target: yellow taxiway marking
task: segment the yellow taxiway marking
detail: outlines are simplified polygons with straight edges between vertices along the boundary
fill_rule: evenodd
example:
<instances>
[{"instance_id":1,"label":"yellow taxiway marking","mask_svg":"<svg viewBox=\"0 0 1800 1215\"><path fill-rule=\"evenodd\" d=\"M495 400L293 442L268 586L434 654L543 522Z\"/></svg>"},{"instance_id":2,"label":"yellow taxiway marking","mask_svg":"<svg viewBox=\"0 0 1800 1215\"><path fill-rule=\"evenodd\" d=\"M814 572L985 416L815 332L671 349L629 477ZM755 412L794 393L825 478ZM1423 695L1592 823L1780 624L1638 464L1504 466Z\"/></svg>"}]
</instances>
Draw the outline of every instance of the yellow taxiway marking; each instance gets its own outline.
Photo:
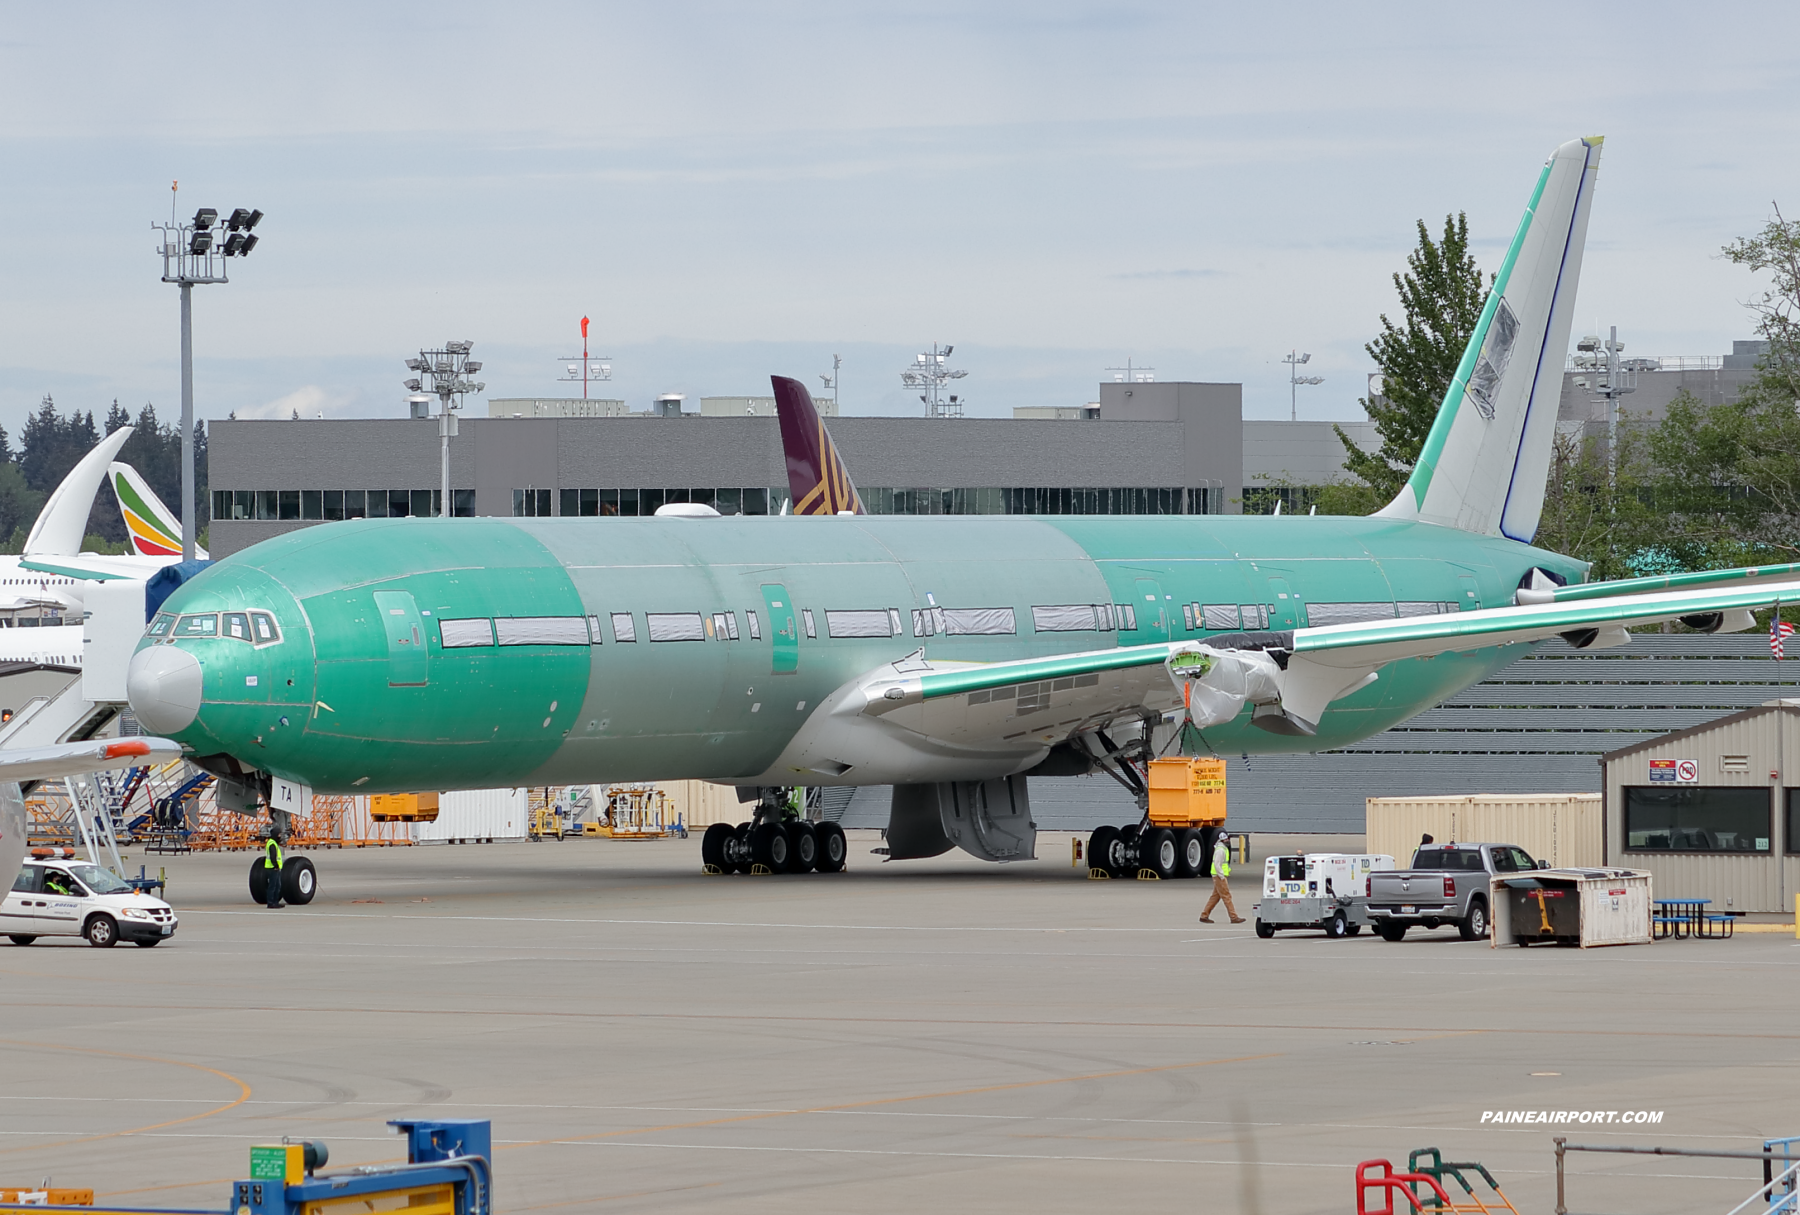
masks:
<instances>
[{"instance_id":1,"label":"yellow taxiway marking","mask_svg":"<svg viewBox=\"0 0 1800 1215\"><path fill-rule=\"evenodd\" d=\"M242 1105L251 1097L251 1087L240 1079L221 1070L194 1063L126 1052L0 1038L0 1046L15 1046L41 1050L53 1050L148 1062L191 1069L219 1077L237 1086L239 1094L236 1099L203 1112L144 1126L49 1143L41 1143L0 1149L0 1154L22 1151L41 1151L48 1148L84 1143L148 1132L207 1118Z\"/></svg>"}]
</instances>

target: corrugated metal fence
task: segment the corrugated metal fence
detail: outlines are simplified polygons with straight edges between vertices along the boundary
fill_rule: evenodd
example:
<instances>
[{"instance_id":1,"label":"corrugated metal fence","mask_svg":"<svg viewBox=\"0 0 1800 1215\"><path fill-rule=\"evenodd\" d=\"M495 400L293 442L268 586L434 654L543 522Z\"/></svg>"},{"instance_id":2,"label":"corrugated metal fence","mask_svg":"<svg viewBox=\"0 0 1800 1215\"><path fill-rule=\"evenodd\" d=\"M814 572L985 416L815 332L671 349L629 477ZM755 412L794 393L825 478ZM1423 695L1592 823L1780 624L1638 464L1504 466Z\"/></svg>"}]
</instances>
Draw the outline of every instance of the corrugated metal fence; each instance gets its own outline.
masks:
<instances>
[{"instance_id":1,"label":"corrugated metal fence","mask_svg":"<svg viewBox=\"0 0 1800 1215\"><path fill-rule=\"evenodd\" d=\"M1231 824L1249 831L1362 832L1367 797L1590 792L1600 791L1600 754L1786 695L1800 695L1800 662L1776 663L1764 635L1637 634L1628 646L1582 653L1554 640L1453 699L1397 727L1344 750L1308 755L1228 757ZM1112 780L1102 777L1034 779L1031 788L1034 819L1045 830L1089 830L1103 822L1124 822L1136 818L1130 800ZM886 826L889 792L886 788L860 789L842 819L846 826Z\"/></svg>"}]
</instances>

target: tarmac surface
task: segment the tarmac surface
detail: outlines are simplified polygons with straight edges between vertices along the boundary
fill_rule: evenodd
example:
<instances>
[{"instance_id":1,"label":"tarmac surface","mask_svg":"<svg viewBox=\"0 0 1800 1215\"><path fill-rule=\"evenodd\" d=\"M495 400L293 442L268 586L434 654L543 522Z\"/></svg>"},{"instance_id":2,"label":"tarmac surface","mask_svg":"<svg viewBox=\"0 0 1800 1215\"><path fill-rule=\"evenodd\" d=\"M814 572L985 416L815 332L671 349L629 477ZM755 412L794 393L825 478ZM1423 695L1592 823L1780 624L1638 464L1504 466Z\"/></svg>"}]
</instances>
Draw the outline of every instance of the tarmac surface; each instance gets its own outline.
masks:
<instances>
[{"instance_id":1,"label":"tarmac surface","mask_svg":"<svg viewBox=\"0 0 1800 1215\"><path fill-rule=\"evenodd\" d=\"M1040 862L995 868L960 855L884 866L874 833L854 832L845 875L702 877L697 841L543 843L314 853L321 893L309 907L267 911L248 901L249 853L139 858L166 869L182 928L161 948L96 950L72 939L0 949L0 1185L94 1186L104 1202L221 1208L256 1142L324 1138L336 1167L402 1159L387 1118L440 1116L493 1118L497 1209L777 1213L1168 1210L1298 1213L1354 1211L1353 1166L1427 1147L1487 1165L1522 1212L1554 1209L1553 1134L1578 1143L1756 1150L1765 1136L1800 1134L1800 953L1790 932L1595 950L1488 948L1445 929L1394 943L1296 933L1261 942L1247 925L1195 923L1210 883L1091 881L1070 865L1067 836L1040 836ZM1755 1161L1572 1155L1567 1195L1572 1212L1726 1212L1761 1184ZM1482 1125L1484 1110L1661 1111L1657 1125ZM1249 915L1261 865L1237 865L1238 908Z\"/></svg>"}]
</instances>

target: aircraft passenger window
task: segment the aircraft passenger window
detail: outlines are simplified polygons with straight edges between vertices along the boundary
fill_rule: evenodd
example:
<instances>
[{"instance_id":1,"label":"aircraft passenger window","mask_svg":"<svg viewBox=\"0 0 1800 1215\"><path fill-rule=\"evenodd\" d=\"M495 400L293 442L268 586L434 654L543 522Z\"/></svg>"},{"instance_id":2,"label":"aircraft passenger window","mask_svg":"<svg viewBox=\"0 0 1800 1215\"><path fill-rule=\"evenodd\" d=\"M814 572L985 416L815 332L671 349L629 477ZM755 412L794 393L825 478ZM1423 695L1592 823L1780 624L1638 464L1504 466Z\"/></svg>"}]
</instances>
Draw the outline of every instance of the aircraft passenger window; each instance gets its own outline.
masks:
<instances>
[{"instance_id":1,"label":"aircraft passenger window","mask_svg":"<svg viewBox=\"0 0 1800 1215\"><path fill-rule=\"evenodd\" d=\"M1269 624L1269 620L1267 608L1259 604L1247 604L1242 606L1243 628L1249 630L1266 630Z\"/></svg>"},{"instance_id":2,"label":"aircraft passenger window","mask_svg":"<svg viewBox=\"0 0 1800 1215\"><path fill-rule=\"evenodd\" d=\"M590 643L595 645L602 644L602 631L599 615L590 615L586 618Z\"/></svg>"},{"instance_id":3,"label":"aircraft passenger window","mask_svg":"<svg viewBox=\"0 0 1800 1215\"><path fill-rule=\"evenodd\" d=\"M1436 602L1423 602L1411 601L1396 603L1396 615L1403 618L1427 615L1440 614L1442 605Z\"/></svg>"},{"instance_id":4,"label":"aircraft passenger window","mask_svg":"<svg viewBox=\"0 0 1800 1215\"><path fill-rule=\"evenodd\" d=\"M648 640L656 642L705 641L705 631L701 614L696 612L686 613L646 613Z\"/></svg>"},{"instance_id":5,"label":"aircraft passenger window","mask_svg":"<svg viewBox=\"0 0 1800 1215\"><path fill-rule=\"evenodd\" d=\"M1196 628L1194 608L1193 603L1184 603L1182 606L1185 630L1192 631Z\"/></svg>"},{"instance_id":6,"label":"aircraft passenger window","mask_svg":"<svg viewBox=\"0 0 1800 1215\"><path fill-rule=\"evenodd\" d=\"M1101 618L1102 622L1100 627L1102 631L1114 631L1118 628L1117 615L1112 604L1095 605L1095 609Z\"/></svg>"},{"instance_id":7,"label":"aircraft passenger window","mask_svg":"<svg viewBox=\"0 0 1800 1215\"><path fill-rule=\"evenodd\" d=\"M893 635L887 610L871 610L826 610L826 616L828 635L833 638L885 638ZM812 622L808 619L809 635Z\"/></svg>"},{"instance_id":8,"label":"aircraft passenger window","mask_svg":"<svg viewBox=\"0 0 1800 1215\"><path fill-rule=\"evenodd\" d=\"M1394 607L1392 603L1376 601L1357 603L1313 603L1307 605L1307 618L1310 625L1314 627L1394 618Z\"/></svg>"},{"instance_id":9,"label":"aircraft passenger window","mask_svg":"<svg viewBox=\"0 0 1800 1215\"><path fill-rule=\"evenodd\" d=\"M234 639L249 641L251 639L249 621L245 613L236 612L223 614L223 631L222 635Z\"/></svg>"},{"instance_id":10,"label":"aircraft passenger window","mask_svg":"<svg viewBox=\"0 0 1800 1215\"><path fill-rule=\"evenodd\" d=\"M809 607L802 611L805 634L808 639L816 639L817 635L813 612Z\"/></svg>"},{"instance_id":11,"label":"aircraft passenger window","mask_svg":"<svg viewBox=\"0 0 1800 1215\"><path fill-rule=\"evenodd\" d=\"M1209 630L1222 630L1235 631L1241 627L1238 606L1234 604L1219 605L1209 604L1201 606L1203 627Z\"/></svg>"},{"instance_id":12,"label":"aircraft passenger window","mask_svg":"<svg viewBox=\"0 0 1800 1215\"><path fill-rule=\"evenodd\" d=\"M1122 631L1135 631L1137 627L1134 606L1129 604L1119 604L1114 605L1118 621L1118 628Z\"/></svg>"},{"instance_id":13,"label":"aircraft passenger window","mask_svg":"<svg viewBox=\"0 0 1800 1215\"><path fill-rule=\"evenodd\" d=\"M611 613L610 618L615 642L636 642L634 621L631 613Z\"/></svg>"},{"instance_id":14,"label":"aircraft passenger window","mask_svg":"<svg viewBox=\"0 0 1800 1215\"><path fill-rule=\"evenodd\" d=\"M912 619L912 631L914 637L926 637L934 635L935 631L933 616L927 609L913 609L911 613Z\"/></svg>"},{"instance_id":15,"label":"aircraft passenger window","mask_svg":"<svg viewBox=\"0 0 1800 1215\"><path fill-rule=\"evenodd\" d=\"M1010 635L1016 633L1015 613L1011 607L997 608L943 609L944 632L953 635Z\"/></svg>"},{"instance_id":16,"label":"aircraft passenger window","mask_svg":"<svg viewBox=\"0 0 1800 1215\"><path fill-rule=\"evenodd\" d=\"M537 645L573 645L586 646L588 642L586 621L583 617L497 617L494 622L498 644L502 646Z\"/></svg>"},{"instance_id":17,"label":"aircraft passenger window","mask_svg":"<svg viewBox=\"0 0 1800 1215\"><path fill-rule=\"evenodd\" d=\"M280 633L271 614L264 612L255 612L250 614L252 628L254 635L254 644L261 645L280 641Z\"/></svg>"},{"instance_id":18,"label":"aircraft passenger window","mask_svg":"<svg viewBox=\"0 0 1800 1215\"><path fill-rule=\"evenodd\" d=\"M761 640L761 634L758 613L753 609L747 609L745 613L751 640Z\"/></svg>"},{"instance_id":19,"label":"aircraft passenger window","mask_svg":"<svg viewBox=\"0 0 1800 1215\"><path fill-rule=\"evenodd\" d=\"M722 616L726 631L730 640L735 641L739 640L739 632L736 613L732 611L726 611Z\"/></svg>"},{"instance_id":20,"label":"aircraft passenger window","mask_svg":"<svg viewBox=\"0 0 1800 1215\"><path fill-rule=\"evenodd\" d=\"M1100 627L1101 615L1094 605L1032 606L1034 632L1046 632L1091 631Z\"/></svg>"},{"instance_id":21,"label":"aircraft passenger window","mask_svg":"<svg viewBox=\"0 0 1800 1215\"><path fill-rule=\"evenodd\" d=\"M216 614L185 615L178 620L174 635L179 638L206 637L216 637L218 633L218 618Z\"/></svg>"},{"instance_id":22,"label":"aircraft passenger window","mask_svg":"<svg viewBox=\"0 0 1800 1215\"><path fill-rule=\"evenodd\" d=\"M174 615L166 613L159 613L147 628L146 635L152 637L164 637L168 635L176 620Z\"/></svg>"},{"instance_id":23,"label":"aircraft passenger window","mask_svg":"<svg viewBox=\"0 0 1800 1215\"><path fill-rule=\"evenodd\" d=\"M486 647L495 644L491 621L486 617L463 619L439 619L440 640L442 648Z\"/></svg>"}]
</instances>

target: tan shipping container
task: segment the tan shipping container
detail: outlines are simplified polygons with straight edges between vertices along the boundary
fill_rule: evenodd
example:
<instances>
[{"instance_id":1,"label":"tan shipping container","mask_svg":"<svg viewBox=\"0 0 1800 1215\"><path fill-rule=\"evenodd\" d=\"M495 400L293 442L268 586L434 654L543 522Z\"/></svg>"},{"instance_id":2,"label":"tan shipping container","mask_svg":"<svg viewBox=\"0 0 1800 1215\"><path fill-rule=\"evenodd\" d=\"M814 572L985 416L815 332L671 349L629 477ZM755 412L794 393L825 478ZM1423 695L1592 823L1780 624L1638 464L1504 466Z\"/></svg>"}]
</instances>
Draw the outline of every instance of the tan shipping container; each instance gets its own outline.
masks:
<instances>
[{"instance_id":1,"label":"tan shipping container","mask_svg":"<svg viewBox=\"0 0 1800 1215\"><path fill-rule=\"evenodd\" d=\"M1366 851L1393 855L1398 867L1406 868L1424 833L1432 835L1436 842L1494 842L1514 844L1557 868L1592 868L1605 864L1604 815L1600 793L1562 793L1558 794L1480 795L1447 797L1369 798L1366 803Z\"/></svg>"},{"instance_id":2,"label":"tan shipping container","mask_svg":"<svg viewBox=\"0 0 1800 1215\"><path fill-rule=\"evenodd\" d=\"M658 787L669 796L673 812L688 829L703 828L714 823L738 824L749 820L754 805L738 803L736 786L720 785L698 780L660 782Z\"/></svg>"}]
</instances>

